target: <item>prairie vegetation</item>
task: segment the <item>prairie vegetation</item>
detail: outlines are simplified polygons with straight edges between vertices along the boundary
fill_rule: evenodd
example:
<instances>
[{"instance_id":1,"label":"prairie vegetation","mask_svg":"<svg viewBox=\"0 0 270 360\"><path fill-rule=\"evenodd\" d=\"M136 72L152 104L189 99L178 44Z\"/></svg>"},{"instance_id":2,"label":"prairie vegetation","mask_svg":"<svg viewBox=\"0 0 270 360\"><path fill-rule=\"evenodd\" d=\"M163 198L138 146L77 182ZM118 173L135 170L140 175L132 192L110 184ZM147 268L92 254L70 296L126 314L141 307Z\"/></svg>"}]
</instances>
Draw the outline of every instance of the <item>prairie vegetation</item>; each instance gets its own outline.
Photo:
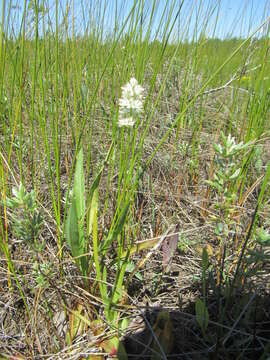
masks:
<instances>
[{"instance_id":1,"label":"prairie vegetation","mask_svg":"<svg viewBox=\"0 0 270 360\"><path fill-rule=\"evenodd\" d=\"M224 2L132 1L60 1L31 1L19 2L2 0L0 43L0 181L1 199L0 242L0 357L4 359L104 359L108 357L123 359L268 359L270 355L269 271L270 227L269 179L270 175L270 105L269 18L266 10L260 23L242 37L222 36L215 32L225 20L220 9ZM252 26L254 17L243 9L239 16Z\"/></svg>"}]
</instances>

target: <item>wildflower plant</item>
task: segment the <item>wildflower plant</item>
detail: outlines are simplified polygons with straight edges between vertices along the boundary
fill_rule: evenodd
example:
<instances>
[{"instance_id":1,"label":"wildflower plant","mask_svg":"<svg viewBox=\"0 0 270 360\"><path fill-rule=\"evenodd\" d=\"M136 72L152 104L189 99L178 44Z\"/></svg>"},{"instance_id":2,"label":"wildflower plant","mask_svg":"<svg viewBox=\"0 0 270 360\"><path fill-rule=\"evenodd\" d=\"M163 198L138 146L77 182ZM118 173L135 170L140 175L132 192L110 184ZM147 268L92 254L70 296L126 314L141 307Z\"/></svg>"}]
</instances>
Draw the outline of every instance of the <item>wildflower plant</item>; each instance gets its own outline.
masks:
<instances>
[{"instance_id":1,"label":"wildflower plant","mask_svg":"<svg viewBox=\"0 0 270 360\"><path fill-rule=\"evenodd\" d=\"M119 318L119 311L113 308L122 300L124 292L124 276L129 270L128 264L130 264L129 251L125 251L122 238L134 187L131 176L135 166L128 167L129 160L134 161L136 132L133 133L127 132L127 139L125 139L125 133L121 132L119 139L119 148L117 144L117 140L113 141L105 159L104 163L93 182L88 195L86 191L83 164L83 149L79 150L76 163L73 188L71 193L69 210L67 216L65 231L65 235L76 263L85 280L85 287L89 289L89 283L87 279L93 269L92 264L94 264L98 284L102 301L105 307L104 311L106 320L112 328L121 332L102 344L103 348L110 353L121 352L121 358L126 359L125 351L119 340L121 333L128 325L128 320ZM118 159L119 172L118 177L118 195L117 208L110 228L106 236L100 241L98 234L98 221L99 199L98 188L105 165L109 162L115 165L117 163L116 159ZM144 90L134 77L122 88L122 96L119 101L119 115L118 124L119 128L126 127L132 128L143 111L143 96ZM104 259L110 247L115 240L118 244L118 256L114 267L116 271L115 282L110 289L107 284L107 268L104 264ZM94 256L89 256L91 246ZM92 240L92 247L89 241Z\"/></svg>"}]
</instances>

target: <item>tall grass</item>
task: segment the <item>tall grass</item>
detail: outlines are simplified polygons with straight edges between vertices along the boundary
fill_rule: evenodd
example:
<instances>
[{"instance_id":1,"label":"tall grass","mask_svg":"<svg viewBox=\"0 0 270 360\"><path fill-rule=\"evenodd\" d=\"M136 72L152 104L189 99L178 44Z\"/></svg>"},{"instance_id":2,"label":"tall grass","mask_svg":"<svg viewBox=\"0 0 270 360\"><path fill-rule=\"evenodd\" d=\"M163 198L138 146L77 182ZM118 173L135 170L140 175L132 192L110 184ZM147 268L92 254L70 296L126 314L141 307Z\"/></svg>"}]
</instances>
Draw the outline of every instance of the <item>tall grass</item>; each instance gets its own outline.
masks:
<instances>
[{"instance_id":1,"label":"tall grass","mask_svg":"<svg viewBox=\"0 0 270 360\"><path fill-rule=\"evenodd\" d=\"M10 249L13 242L10 215L5 201L11 194L12 187L22 182L26 188L34 190L45 214L47 227L52 235L48 239L61 266L65 263L66 253L65 229L70 201L69 196L79 151L83 149L86 193L90 191L93 182L98 176L99 213L87 234L87 254L90 265L88 271L81 273L85 277L96 277L102 299L112 294L108 304L121 301L127 262L137 239L143 237L147 228L138 209L138 195L146 187L144 179L156 160L166 163L165 155L169 157L169 169L181 151L187 133L191 133L187 143L185 170L176 176L179 186L179 197L184 183L194 196L203 191L205 212L212 202L212 190L205 183L215 172L214 150L209 148L208 168L203 170L205 160L200 155L205 145L206 133L211 143L218 142L220 132L234 135L237 141L249 142L249 149L240 160L241 176L233 183L234 205L241 207L254 188L256 177L261 177L261 189L258 196L253 233L256 234L257 218L269 195L269 165L262 166L259 175L253 172L258 146L263 146L269 135L269 30L269 20L265 16L261 24L243 38L217 39L223 1L196 1L188 6L185 1L105 1L67 2L27 1L17 3L3 0L0 36L0 112L1 160L0 164L2 209L0 245L6 261L10 292L12 288L10 277L14 278L22 295L26 281L22 273L18 275ZM133 129L118 129L119 112L118 101L121 96L121 87L134 76L145 89L144 114ZM112 290L108 290L107 260L113 247L116 254L116 276L110 279ZM246 238L240 240L236 247L239 254L234 280L238 274L247 244ZM97 293L97 283L89 280L85 284L87 291ZM263 38L256 37L261 28L264 32ZM31 311L25 301L29 317ZM211 38L206 36L211 28ZM243 18L249 16L243 12ZM248 20L252 22L252 13Z\"/></svg>"}]
</instances>

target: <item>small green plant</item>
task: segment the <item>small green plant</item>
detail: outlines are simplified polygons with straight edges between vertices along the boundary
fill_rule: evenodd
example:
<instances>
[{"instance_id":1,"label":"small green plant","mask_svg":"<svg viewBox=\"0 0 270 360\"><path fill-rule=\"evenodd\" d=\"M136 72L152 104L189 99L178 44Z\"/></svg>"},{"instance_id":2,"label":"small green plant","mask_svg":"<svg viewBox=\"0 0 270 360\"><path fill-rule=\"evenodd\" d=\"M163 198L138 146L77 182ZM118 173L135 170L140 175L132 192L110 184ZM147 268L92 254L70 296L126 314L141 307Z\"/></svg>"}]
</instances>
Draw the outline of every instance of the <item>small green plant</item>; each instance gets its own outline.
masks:
<instances>
[{"instance_id":1,"label":"small green plant","mask_svg":"<svg viewBox=\"0 0 270 360\"><path fill-rule=\"evenodd\" d=\"M178 244L178 249L180 252L187 253L188 251L188 250L190 243L190 239L188 239L186 235L182 232L179 233Z\"/></svg>"},{"instance_id":2,"label":"small green plant","mask_svg":"<svg viewBox=\"0 0 270 360\"><path fill-rule=\"evenodd\" d=\"M217 272L217 284L221 283L222 279L226 282L228 279L229 271L227 261L223 262L222 258L226 259L226 250L228 246L233 244L229 241L233 239L233 237L236 225L235 214L235 204L237 200L237 193L241 177L241 153L248 147L249 143L244 144L243 141L237 144L234 138L230 134L226 137L222 131L221 133L221 138L222 142L218 144L214 144L214 149L216 154L215 159L215 170L213 180L208 180L207 182L216 193L215 206L216 212L212 219L215 225L215 233L218 241L219 247L217 254L218 267Z\"/></svg>"},{"instance_id":3,"label":"small green plant","mask_svg":"<svg viewBox=\"0 0 270 360\"><path fill-rule=\"evenodd\" d=\"M241 177L241 158L238 157L250 144L241 142L237 144L234 139L230 134L226 137L222 131L221 134L222 143L214 144L214 149L216 154L215 161L215 171L213 180L208 180L207 183L218 193L215 202L215 207L217 212L214 218L216 224L215 229L216 234L220 240L222 240L228 237L234 223L233 217L234 207L234 203L237 197L237 185Z\"/></svg>"},{"instance_id":4,"label":"small green plant","mask_svg":"<svg viewBox=\"0 0 270 360\"><path fill-rule=\"evenodd\" d=\"M33 263L32 270L32 275L35 280L36 284L36 288L46 288L49 284L48 278L51 278L53 269L52 268L52 264L49 262L41 264L40 265L38 261L36 261Z\"/></svg>"},{"instance_id":5,"label":"small green plant","mask_svg":"<svg viewBox=\"0 0 270 360\"><path fill-rule=\"evenodd\" d=\"M11 211L11 215L12 225L15 234L18 239L23 241L29 245L35 251L39 252L43 249L44 245L40 240L39 237L40 232L43 221L41 213L38 209L35 191L27 192L25 188L21 182L18 187L14 187L12 190L13 197L10 198L6 197L6 205Z\"/></svg>"}]
</instances>

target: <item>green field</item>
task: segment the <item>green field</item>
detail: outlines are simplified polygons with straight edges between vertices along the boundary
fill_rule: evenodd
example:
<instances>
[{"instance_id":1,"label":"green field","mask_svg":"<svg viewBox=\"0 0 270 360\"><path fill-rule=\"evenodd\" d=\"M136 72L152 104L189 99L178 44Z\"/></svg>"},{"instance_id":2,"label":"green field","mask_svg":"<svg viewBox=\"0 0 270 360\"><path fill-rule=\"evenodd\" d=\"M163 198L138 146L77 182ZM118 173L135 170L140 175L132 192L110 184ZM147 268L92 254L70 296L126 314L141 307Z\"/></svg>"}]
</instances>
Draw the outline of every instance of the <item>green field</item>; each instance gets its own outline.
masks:
<instances>
[{"instance_id":1,"label":"green field","mask_svg":"<svg viewBox=\"0 0 270 360\"><path fill-rule=\"evenodd\" d=\"M242 36L220 36L218 30L226 20L219 9L226 1L143 1L20 1L2 1L0 33L0 180L1 202L0 243L0 359L84 359L95 360L108 358L131 359L268 359L270 355L269 271L270 267L270 55L269 20L266 9L260 24L256 26L253 14L244 10L239 16L253 28Z\"/></svg>"}]
</instances>

